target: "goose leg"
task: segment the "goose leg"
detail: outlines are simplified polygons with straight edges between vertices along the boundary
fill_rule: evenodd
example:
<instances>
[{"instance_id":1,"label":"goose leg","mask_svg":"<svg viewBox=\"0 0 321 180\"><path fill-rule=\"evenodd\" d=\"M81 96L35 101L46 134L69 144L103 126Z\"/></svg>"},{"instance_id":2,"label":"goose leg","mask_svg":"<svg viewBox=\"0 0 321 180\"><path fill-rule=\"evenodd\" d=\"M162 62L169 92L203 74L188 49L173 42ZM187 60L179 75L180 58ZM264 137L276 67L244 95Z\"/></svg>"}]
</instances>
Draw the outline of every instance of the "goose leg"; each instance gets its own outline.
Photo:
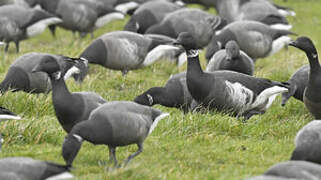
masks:
<instances>
[{"instance_id":1,"label":"goose leg","mask_svg":"<svg viewBox=\"0 0 321 180\"><path fill-rule=\"evenodd\" d=\"M129 70L125 69L123 70L122 71L122 76L124 76L129 72L127 71Z\"/></svg>"},{"instance_id":2,"label":"goose leg","mask_svg":"<svg viewBox=\"0 0 321 180\"><path fill-rule=\"evenodd\" d=\"M19 45L19 41L17 41L15 42L16 48L16 53L19 53L20 50Z\"/></svg>"},{"instance_id":3,"label":"goose leg","mask_svg":"<svg viewBox=\"0 0 321 180\"><path fill-rule=\"evenodd\" d=\"M9 47L9 43L10 42L6 43L5 48L5 52L8 52Z\"/></svg>"},{"instance_id":4,"label":"goose leg","mask_svg":"<svg viewBox=\"0 0 321 180\"><path fill-rule=\"evenodd\" d=\"M50 24L49 29L53 37L56 38L56 32L55 34L56 30L56 25L51 25Z\"/></svg>"},{"instance_id":5,"label":"goose leg","mask_svg":"<svg viewBox=\"0 0 321 180\"><path fill-rule=\"evenodd\" d=\"M114 161L114 166L117 167L118 162L117 161L115 153L116 152L116 148L114 147L109 146L109 151L110 161L109 159L110 162Z\"/></svg>"},{"instance_id":6,"label":"goose leg","mask_svg":"<svg viewBox=\"0 0 321 180\"><path fill-rule=\"evenodd\" d=\"M137 144L138 146L138 151L130 155L125 162L124 166L125 165L126 166L130 161L132 159L138 155L143 151L143 143L139 143Z\"/></svg>"}]
</instances>

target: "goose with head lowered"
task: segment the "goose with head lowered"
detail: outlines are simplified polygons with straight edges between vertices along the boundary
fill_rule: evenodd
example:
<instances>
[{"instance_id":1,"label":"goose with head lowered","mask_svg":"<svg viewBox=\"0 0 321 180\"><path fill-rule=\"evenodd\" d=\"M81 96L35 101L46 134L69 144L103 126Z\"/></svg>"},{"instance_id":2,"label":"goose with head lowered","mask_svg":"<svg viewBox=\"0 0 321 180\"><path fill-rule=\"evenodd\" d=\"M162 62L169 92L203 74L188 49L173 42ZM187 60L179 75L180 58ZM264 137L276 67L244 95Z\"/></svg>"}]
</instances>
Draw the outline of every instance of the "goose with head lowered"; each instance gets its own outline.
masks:
<instances>
[{"instance_id":1,"label":"goose with head lowered","mask_svg":"<svg viewBox=\"0 0 321 180\"><path fill-rule=\"evenodd\" d=\"M154 35L142 35L137 33L126 31L115 31L104 34L95 40L81 53L80 57L88 60L89 63L96 64L103 66L110 69L122 71L123 76L130 70L138 69L152 64L152 63L163 58L176 59L183 51L182 49L168 44L175 40L166 36Z\"/></svg>"},{"instance_id":2,"label":"goose with head lowered","mask_svg":"<svg viewBox=\"0 0 321 180\"><path fill-rule=\"evenodd\" d=\"M16 5L6 5L4 6L0 6L0 40L6 43L5 51L8 51L10 41L16 43L16 51L19 52L19 42L30 37L34 36L43 32L47 26L55 24L62 22L62 20L51 14L45 11L40 9L36 9L28 8L22 6Z\"/></svg>"},{"instance_id":3,"label":"goose with head lowered","mask_svg":"<svg viewBox=\"0 0 321 180\"><path fill-rule=\"evenodd\" d=\"M95 93L91 92L77 92L71 93L67 87L64 79L61 75L61 69L59 65L55 59L51 56L45 56L43 60L35 67L34 66L33 72L43 72L47 73L51 81L52 89L52 100L56 115L59 122L67 133L71 130L74 125L82 121L87 120L91 112L95 109L102 104L106 102L101 96ZM66 58L64 59L70 63L81 63L82 59L72 59Z\"/></svg>"},{"instance_id":4,"label":"goose with head lowered","mask_svg":"<svg viewBox=\"0 0 321 180\"><path fill-rule=\"evenodd\" d=\"M3 107L0 107L0 122L2 122L8 120L19 120L22 118L18 116L9 110ZM0 134L0 150L1 152L2 145L4 141L4 140L1 133Z\"/></svg>"},{"instance_id":5,"label":"goose with head lowered","mask_svg":"<svg viewBox=\"0 0 321 180\"><path fill-rule=\"evenodd\" d=\"M87 141L97 145L103 144L108 146L110 161L113 161L115 166L118 164L115 153L116 151L116 147L129 145L132 144L137 144L138 148L138 151L129 156L125 162L125 165L132 159L143 151L143 142L154 129L160 120L169 115L168 113L163 113L159 110L133 102L127 101L112 101L104 104L93 111L90 116L88 121L81 122L74 126L67 136L65 138L62 149L62 155L67 165L71 166L81 147L83 141Z\"/></svg>"},{"instance_id":6,"label":"goose with head lowered","mask_svg":"<svg viewBox=\"0 0 321 180\"><path fill-rule=\"evenodd\" d=\"M211 109L217 109L215 110L230 112L238 116L242 116L246 119L250 118L252 115L264 113L271 105L278 94L288 91L286 84L266 79L253 77L248 75L227 70L217 71L209 73L202 70L199 59L198 51L199 47L196 44L193 36L186 32L184 32L179 35L175 44L181 45L185 48L188 58L186 81L188 89L193 98L200 104Z\"/></svg>"},{"instance_id":7,"label":"goose with head lowered","mask_svg":"<svg viewBox=\"0 0 321 180\"><path fill-rule=\"evenodd\" d=\"M226 43L231 40L236 41L242 51L243 51L254 60L259 58L263 58L271 55L279 51L291 41L291 38L287 35L296 34L286 30L282 30L274 29L262 23L254 21L236 21L231 23L226 26L220 31L215 34L212 38L207 48L206 55L206 59L208 60L219 50L225 47Z\"/></svg>"},{"instance_id":8,"label":"goose with head lowered","mask_svg":"<svg viewBox=\"0 0 321 180\"><path fill-rule=\"evenodd\" d=\"M137 96L134 100L136 103L149 106L154 106L152 105L159 104L168 107L173 107L178 108L184 111L185 113L191 110L191 106L193 101L193 99L189 92L187 88L186 79L186 72L182 72L174 75L168 80L164 87L153 87L149 89L143 93Z\"/></svg>"},{"instance_id":9,"label":"goose with head lowered","mask_svg":"<svg viewBox=\"0 0 321 180\"><path fill-rule=\"evenodd\" d=\"M304 65L295 72L287 82L288 84L289 82L289 91L285 93L282 94L282 101L281 105L284 106L289 99L289 98L293 96L294 98L303 102L303 99L304 91L308 83L310 68L310 66L308 65Z\"/></svg>"},{"instance_id":10,"label":"goose with head lowered","mask_svg":"<svg viewBox=\"0 0 321 180\"><path fill-rule=\"evenodd\" d=\"M68 59L68 57L53 54L45 53L31 52L33 53L28 53L21 56L14 61L10 66L6 75L4 79L0 84L0 92L3 93L9 90L14 92L19 91L24 91L28 93L48 93L51 89L51 83L47 73L42 72L32 73L33 68L37 65L42 61L46 59L47 56L50 56L57 61L61 69L62 75L66 81L70 76L78 75L74 78L78 81L81 78L83 74L86 74L87 67L87 63L77 63L76 66L78 67L74 67L74 64L69 62L63 59Z\"/></svg>"},{"instance_id":11,"label":"goose with head lowered","mask_svg":"<svg viewBox=\"0 0 321 180\"><path fill-rule=\"evenodd\" d=\"M318 58L318 54L316 49L311 39L307 38L309 37L302 36L291 42L289 45L297 48L300 49L305 52L308 58L309 62L310 69L308 79L308 83L304 92L303 99L304 103L307 108L316 119L321 119L321 67Z\"/></svg>"},{"instance_id":12,"label":"goose with head lowered","mask_svg":"<svg viewBox=\"0 0 321 180\"><path fill-rule=\"evenodd\" d=\"M27 157L8 157L6 158L0 159L0 179L3 180L56 180L71 179L75 177L70 173L70 166L62 165L51 162L38 160Z\"/></svg>"},{"instance_id":13,"label":"goose with head lowered","mask_svg":"<svg viewBox=\"0 0 321 180\"><path fill-rule=\"evenodd\" d=\"M215 53L207 65L206 70L208 72L212 72L218 70L229 70L238 72L250 75L253 75L254 71L254 63L252 59L245 53L241 51L237 43L233 40L230 41L226 43L225 49L220 50Z\"/></svg>"}]
</instances>

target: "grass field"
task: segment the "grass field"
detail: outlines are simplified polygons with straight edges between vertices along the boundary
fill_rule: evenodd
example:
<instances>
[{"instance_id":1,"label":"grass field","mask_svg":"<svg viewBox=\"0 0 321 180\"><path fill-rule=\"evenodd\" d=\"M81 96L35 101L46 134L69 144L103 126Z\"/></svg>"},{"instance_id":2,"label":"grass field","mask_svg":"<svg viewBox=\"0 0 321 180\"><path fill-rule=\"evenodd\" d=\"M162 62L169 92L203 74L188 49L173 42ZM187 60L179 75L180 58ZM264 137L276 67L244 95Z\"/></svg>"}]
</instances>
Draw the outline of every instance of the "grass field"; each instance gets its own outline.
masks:
<instances>
[{"instance_id":1,"label":"grass field","mask_svg":"<svg viewBox=\"0 0 321 180\"><path fill-rule=\"evenodd\" d=\"M164 112L168 112L172 115L160 122L156 129L145 141L143 153L135 158L127 167L113 171L109 171L110 165L103 165L109 159L107 146L95 146L85 141L74 163L73 173L77 179L200 179L241 179L262 173L269 167L278 162L288 160L294 147L294 138L296 133L300 128L313 119L302 103L292 98L284 108L280 106L280 96L263 116L255 116L245 123L235 118L216 112L211 112L207 114L193 113L184 114L178 110L155 105ZM12 156L28 156L38 159L64 163L61 153L61 147L65 133L55 117L50 94L31 95L23 92L13 93L9 92L0 97L0 105L6 107L24 118L19 121L4 122L0 126L0 131L6 136L0 158ZM131 100L144 91L151 87L164 85L170 75L187 70L185 65L179 69L172 63L163 61L146 68L129 72L128 76L122 77L121 72L106 69L99 66L91 65L88 76L82 84L76 84L72 78L67 83L70 91L94 91L110 101L117 100ZM17 54L12 43L9 53L5 55L2 47L0 57L0 79L3 79L11 62L24 53L36 51L67 55L76 58L91 42L90 36L83 39L75 38L71 32L59 29L57 33L57 39L53 39L48 30L44 33L34 38L21 42L21 53ZM293 32L311 37L317 48L321 53L321 3L317 0L289 0L285 2L277 0L276 3L292 7L296 12L298 16L288 18L294 27ZM255 76L281 81L287 81L291 74L302 65L309 63L304 53L290 46L288 50L283 50L271 57L257 61ZM124 21L114 22L95 32L95 37L110 31L121 30L128 18ZM121 162L131 153L137 150L136 145L117 148L117 158ZM204 53L202 53L202 64L205 65ZM213 9L209 10L214 13Z\"/></svg>"}]
</instances>

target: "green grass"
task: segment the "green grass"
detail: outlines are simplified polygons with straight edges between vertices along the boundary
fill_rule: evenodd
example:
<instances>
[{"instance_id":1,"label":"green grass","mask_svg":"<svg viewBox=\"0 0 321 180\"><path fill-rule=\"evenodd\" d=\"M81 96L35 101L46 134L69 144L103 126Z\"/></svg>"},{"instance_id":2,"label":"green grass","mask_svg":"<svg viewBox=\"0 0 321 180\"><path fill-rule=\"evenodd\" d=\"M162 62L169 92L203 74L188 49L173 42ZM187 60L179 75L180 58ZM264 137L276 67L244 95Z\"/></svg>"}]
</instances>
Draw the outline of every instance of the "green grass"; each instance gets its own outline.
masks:
<instances>
[{"instance_id":1,"label":"green grass","mask_svg":"<svg viewBox=\"0 0 321 180\"><path fill-rule=\"evenodd\" d=\"M107 146L95 146L85 141L74 163L74 167L72 171L78 179L200 179L240 179L260 174L272 165L278 162L288 160L294 147L293 140L297 131L307 123L313 119L302 103L294 99L290 99L287 105L281 108L279 96L269 110L264 115L252 117L247 123L243 123L239 120L221 113L213 112L207 114L189 113L185 115L180 110L158 106L154 106L165 112L169 112L171 116L160 122L157 128L145 141L143 153L135 158L127 167L114 171L109 171L109 165L100 165L109 159ZM22 116L24 120L5 122L0 125L0 132L5 133L5 142L0 157L17 156L28 156L44 160L64 163L61 153L61 147L65 134L55 116L51 100L51 94L45 95L31 95L23 92L13 93L8 92L0 98L0 105L6 107ZM109 101L118 100L131 100L139 94L151 87L164 85L170 75L186 70L186 65L178 69L174 64L164 61L143 69L129 72L126 77L122 77L121 72L106 69L99 66L91 65L89 73L83 84L77 84L71 78L67 83L70 91L95 91ZM21 53L17 54L12 44L8 54L0 53L0 79L3 79L11 62L23 54L34 51L61 54L76 57L91 43L90 37L80 39L73 37L72 33L58 28L57 39L53 39L48 31L34 38L21 42ZM321 11L321 3L317 0L292 0L285 2L278 0L277 3L292 7L296 12L298 16L288 18L294 27L293 31L301 35L305 35L312 38L317 48L321 53ZM271 57L258 60L256 64L256 76L285 82L301 65L309 63L304 53L290 46L288 50L283 50ZM95 32L95 37L107 32L121 29L129 17L124 21L117 21ZM117 158L121 162L138 148L134 145L117 148ZM204 54L202 54L202 64L205 64ZM210 12L215 12L212 8Z\"/></svg>"}]
</instances>

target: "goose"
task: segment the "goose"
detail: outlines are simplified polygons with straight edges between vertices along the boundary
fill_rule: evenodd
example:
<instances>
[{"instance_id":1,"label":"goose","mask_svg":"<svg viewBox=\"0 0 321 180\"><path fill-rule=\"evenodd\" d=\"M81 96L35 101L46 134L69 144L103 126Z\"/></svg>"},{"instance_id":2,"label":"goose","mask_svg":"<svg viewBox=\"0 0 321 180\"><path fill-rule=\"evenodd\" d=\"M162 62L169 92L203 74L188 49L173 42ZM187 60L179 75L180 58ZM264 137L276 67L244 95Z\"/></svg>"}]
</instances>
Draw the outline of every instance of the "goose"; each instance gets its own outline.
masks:
<instances>
[{"instance_id":1,"label":"goose","mask_svg":"<svg viewBox=\"0 0 321 180\"><path fill-rule=\"evenodd\" d=\"M257 21L268 25L273 28L278 29L288 30L292 28L292 27L288 22L284 15L293 14L287 11L286 11L284 7L280 11L281 6L276 7L276 5L266 0L248 0L244 1L236 0L218 0L214 2L219 15L223 18L229 23L236 21L241 21L246 20Z\"/></svg>"},{"instance_id":2,"label":"goose","mask_svg":"<svg viewBox=\"0 0 321 180\"><path fill-rule=\"evenodd\" d=\"M32 52L23 55L15 60L10 66L6 75L4 79L0 84L0 92L3 93L11 89L13 92L18 91L23 91L29 93L48 93L51 89L51 84L50 79L46 73L42 72L32 73L32 69L38 64L42 61L46 59L47 56L50 56L56 60L62 70L62 74L65 80L69 78L72 74L81 74L75 78L78 82L83 73L86 69L87 64L83 63L77 63L77 68L63 59L68 58L60 55L45 53Z\"/></svg>"},{"instance_id":3,"label":"goose","mask_svg":"<svg viewBox=\"0 0 321 180\"><path fill-rule=\"evenodd\" d=\"M130 155L125 162L125 166L132 159L143 151L143 143L146 138L154 129L160 120L169 115L168 113L162 113L160 110L128 101L112 101L104 104L93 111L90 116L88 121L84 121L76 124L65 138L62 149L62 155L67 165L71 166L81 147L83 140L87 141L97 145L103 144L108 146L110 159L113 163L116 168L118 164L115 153L118 146L124 146L132 144L137 144L138 148L138 151Z\"/></svg>"},{"instance_id":4,"label":"goose","mask_svg":"<svg viewBox=\"0 0 321 180\"><path fill-rule=\"evenodd\" d=\"M69 171L70 167L50 162L38 160L27 157L8 157L0 159L0 179L13 180L42 180L46 179L47 180L70 179L74 177Z\"/></svg>"},{"instance_id":5,"label":"goose","mask_svg":"<svg viewBox=\"0 0 321 180\"><path fill-rule=\"evenodd\" d=\"M304 91L308 83L309 74L310 70L310 66L308 65L304 65L295 72L287 82L290 86L289 87L289 92L285 93L282 94L282 101L281 105L284 107L289 98L293 96L294 98L303 102L303 97Z\"/></svg>"},{"instance_id":6,"label":"goose","mask_svg":"<svg viewBox=\"0 0 321 180\"><path fill-rule=\"evenodd\" d=\"M124 30L135 32L142 34L144 34L147 29L151 26L160 22L164 18L166 14L173 12L181 8L180 6L175 3L163 0L154 0L145 3L140 6L134 13L126 24L124 28Z\"/></svg>"},{"instance_id":7,"label":"goose","mask_svg":"<svg viewBox=\"0 0 321 180\"><path fill-rule=\"evenodd\" d=\"M227 42L224 49L218 51L213 55L208 63L205 71L210 72L212 72L216 70L229 70L238 72L253 76L254 70L254 63L252 59L245 53L241 51L237 43L233 40Z\"/></svg>"},{"instance_id":8,"label":"goose","mask_svg":"<svg viewBox=\"0 0 321 180\"><path fill-rule=\"evenodd\" d=\"M224 48L228 41L233 40L237 42L241 50L245 52L248 55L254 60L258 58L263 58L272 55L277 52L290 43L291 39L288 35L295 34L295 33L285 30L280 30L274 29L262 23L254 21L236 21L229 24L225 27L213 37L207 48L206 55L206 59L209 60L217 50Z\"/></svg>"},{"instance_id":9,"label":"goose","mask_svg":"<svg viewBox=\"0 0 321 180\"><path fill-rule=\"evenodd\" d=\"M299 130L295 138L295 149L292 154L291 159L292 160L301 160L308 161L316 163L321 164L321 154L320 156L321 149L320 151L321 145L321 122L318 120L314 120L305 125L304 127Z\"/></svg>"},{"instance_id":10,"label":"goose","mask_svg":"<svg viewBox=\"0 0 321 180\"><path fill-rule=\"evenodd\" d=\"M71 93L67 87L64 79L61 75L62 71L58 63L53 56L45 56L42 61L33 68L32 72L42 72L47 73L51 81L52 91L52 100L56 116L63 129L68 133L72 128L76 124L80 122L88 119L90 113L96 108L107 101L102 98L102 97L95 93L91 92L77 92ZM81 63L81 59L76 60L68 59L64 59L72 63Z\"/></svg>"},{"instance_id":11,"label":"goose","mask_svg":"<svg viewBox=\"0 0 321 180\"><path fill-rule=\"evenodd\" d=\"M16 51L19 52L19 42L30 37L34 36L43 32L47 26L55 24L62 22L62 20L45 11L38 9L25 8L24 6L14 5L8 5L0 6L0 40L6 43L5 51L7 52L9 47L9 43L13 41L16 46Z\"/></svg>"},{"instance_id":12,"label":"goose","mask_svg":"<svg viewBox=\"0 0 321 180\"><path fill-rule=\"evenodd\" d=\"M321 87L321 69L320 64L318 58L318 54L316 49L312 41L312 40L307 37L303 36L302 36L293 41L289 44L289 45L297 48L305 52L308 58L309 62L310 69L308 78L308 82L306 88L304 92L303 99L305 105L312 115L317 119L321 119L321 93L320 95Z\"/></svg>"},{"instance_id":13,"label":"goose","mask_svg":"<svg viewBox=\"0 0 321 180\"><path fill-rule=\"evenodd\" d=\"M96 3L91 1L85 0L67 0L69 1L61 0L54 0L56 1L48 0L39 1L39 5L44 9L52 13L61 18L63 22L59 26L64 28L73 32L78 32L82 38L85 34L90 33L93 38L93 31L105 25L111 21L114 20L124 19L124 14L115 10L111 7L107 6L101 6L100 3ZM55 37L55 26L51 26L50 30Z\"/></svg>"},{"instance_id":14,"label":"goose","mask_svg":"<svg viewBox=\"0 0 321 180\"><path fill-rule=\"evenodd\" d=\"M22 117L18 116L9 110L5 108L0 106L0 122L2 122L8 120L20 120L21 118ZM1 133L0 134L0 153L1 151L2 145L4 141L4 140Z\"/></svg>"},{"instance_id":15,"label":"goose","mask_svg":"<svg viewBox=\"0 0 321 180\"><path fill-rule=\"evenodd\" d=\"M154 25L147 29L145 34L161 34L166 35L173 38L177 38L180 32L188 32L194 35L198 46L203 47L207 46L216 30L222 28L226 24L225 21L218 16L213 15L199 9L186 8L182 8L166 15L160 23Z\"/></svg>"},{"instance_id":16,"label":"goose","mask_svg":"<svg viewBox=\"0 0 321 180\"><path fill-rule=\"evenodd\" d=\"M28 3L29 2L27 2L24 0L3 0L0 2L0 6L12 4L14 4L29 8L30 7Z\"/></svg>"},{"instance_id":17,"label":"goose","mask_svg":"<svg viewBox=\"0 0 321 180\"><path fill-rule=\"evenodd\" d=\"M186 113L191 110L193 99L189 92L187 88L186 79L186 72L182 72L174 75L170 77L164 87L153 87L149 89L143 93L137 96L134 100L136 103L149 106L154 106L152 105L159 104L168 107L174 107L182 110Z\"/></svg>"},{"instance_id":18,"label":"goose","mask_svg":"<svg viewBox=\"0 0 321 180\"><path fill-rule=\"evenodd\" d=\"M260 176L252 178L248 178L247 180L304 180L314 180L321 179L321 166L318 164L313 163L305 161L294 161L290 160L292 161L287 161L278 163L269 168L262 176Z\"/></svg>"},{"instance_id":19,"label":"goose","mask_svg":"<svg viewBox=\"0 0 321 180\"><path fill-rule=\"evenodd\" d=\"M184 51L182 49L168 44L174 42L174 39L158 35L154 36L150 35L142 35L137 33L126 31L115 31L104 34L95 40L81 53L80 57L88 60L89 63L101 65L104 67L115 70L120 70L124 76L130 70L138 69L149 65L162 58L167 55L170 55L170 57L164 57L171 59L177 59L178 55Z\"/></svg>"},{"instance_id":20,"label":"goose","mask_svg":"<svg viewBox=\"0 0 321 180\"><path fill-rule=\"evenodd\" d=\"M193 98L200 104L211 109L215 109L221 111L231 112L239 117L239 116L243 116L245 120L256 114L263 114L271 105L278 94L288 91L287 84L269 80L268 79L258 78L235 72L226 70L211 72L203 72L200 65L198 51L199 47L196 45L194 37L190 33L184 32L179 35L175 44L181 45L185 48L187 55L187 71L186 80L188 89Z\"/></svg>"}]
</instances>

